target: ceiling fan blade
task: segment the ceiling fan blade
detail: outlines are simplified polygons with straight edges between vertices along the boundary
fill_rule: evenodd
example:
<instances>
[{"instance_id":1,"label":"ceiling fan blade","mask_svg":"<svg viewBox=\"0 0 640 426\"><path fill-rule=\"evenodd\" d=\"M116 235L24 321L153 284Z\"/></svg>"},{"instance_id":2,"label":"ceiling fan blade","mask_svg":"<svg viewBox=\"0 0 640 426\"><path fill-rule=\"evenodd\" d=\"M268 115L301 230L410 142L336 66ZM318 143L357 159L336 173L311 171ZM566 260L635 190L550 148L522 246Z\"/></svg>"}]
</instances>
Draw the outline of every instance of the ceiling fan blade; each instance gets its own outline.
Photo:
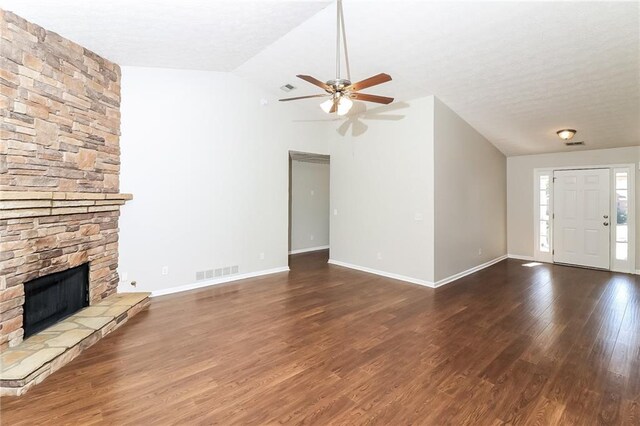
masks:
<instances>
[{"instance_id":1,"label":"ceiling fan blade","mask_svg":"<svg viewBox=\"0 0 640 426\"><path fill-rule=\"evenodd\" d=\"M389 104L393 102L394 98L387 97L375 95L359 93L350 93L350 97L357 100L385 104Z\"/></svg>"},{"instance_id":2,"label":"ceiling fan blade","mask_svg":"<svg viewBox=\"0 0 640 426\"><path fill-rule=\"evenodd\" d=\"M304 99L310 98L325 97L330 96L330 94L320 94L316 95L312 95L304 96L289 98L279 99L279 101L290 101Z\"/></svg>"},{"instance_id":3,"label":"ceiling fan blade","mask_svg":"<svg viewBox=\"0 0 640 426\"><path fill-rule=\"evenodd\" d=\"M328 92L333 92L333 90L330 86L323 82L311 76L305 75L297 75L297 77L317 86Z\"/></svg>"},{"instance_id":4,"label":"ceiling fan blade","mask_svg":"<svg viewBox=\"0 0 640 426\"><path fill-rule=\"evenodd\" d=\"M384 83L392 80L391 76L385 73L382 73L366 79L359 82L354 83L349 86L344 89L350 91L356 91Z\"/></svg>"},{"instance_id":5,"label":"ceiling fan blade","mask_svg":"<svg viewBox=\"0 0 640 426\"><path fill-rule=\"evenodd\" d=\"M329 109L329 113L333 113L336 112L337 108L338 102L334 100L333 104L330 110Z\"/></svg>"}]
</instances>

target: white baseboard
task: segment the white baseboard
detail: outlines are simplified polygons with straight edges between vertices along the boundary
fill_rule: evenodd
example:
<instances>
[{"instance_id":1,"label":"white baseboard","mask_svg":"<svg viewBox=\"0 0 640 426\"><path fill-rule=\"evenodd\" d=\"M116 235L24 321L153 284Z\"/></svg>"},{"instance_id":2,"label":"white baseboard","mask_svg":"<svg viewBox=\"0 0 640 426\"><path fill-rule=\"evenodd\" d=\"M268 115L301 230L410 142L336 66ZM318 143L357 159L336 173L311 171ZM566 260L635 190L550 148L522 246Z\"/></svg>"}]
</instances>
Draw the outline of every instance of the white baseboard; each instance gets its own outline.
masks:
<instances>
[{"instance_id":1,"label":"white baseboard","mask_svg":"<svg viewBox=\"0 0 640 426\"><path fill-rule=\"evenodd\" d=\"M327 246L320 246L294 250L290 251L289 252L290 255L310 252L324 250L329 249L330 245L325 245Z\"/></svg>"},{"instance_id":2,"label":"white baseboard","mask_svg":"<svg viewBox=\"0 0 640 426\"><path fill-rule=\"evenodd\" d=\"M387 272L365 267L331 259L329 259L327 263L348 268L377 275L398 280L420 285L433 288L434 284L433 282L415 278Z\"/></svg>"},{"instance_id":3,"label":"white baseboard","mask_svg":"<svg viewBox=\"0 0 640 426\"><path fill-rule=\"evenodd\" d=\"M508 255L503 255L490 261L453 275L435 282L415 278L373 269L331 259L327 262L334 265L340 266L394 279L433 288L440 287L447 284L478 271L488 267L494 264L506 259Z\"/></svg>"},{"instance_id":4,"label":"white baseboard","mask_svg":"<svg viewBox=\"0 0 640 426\"><path fill-rule=\"evenodd\" d=\"M526 256L511 254L507 254L508 258L526 261L535 261L535 258L532 256Z\"/></svg>"},{"instance_id":5,"label":"white baseboard","mask_svg":"<svg viewBox=\"0 0 640 426\"><path fill-rule=\"evenodd\" d=\"M640 275L640 270L636 270L635 273L636 275Z\"/></svg>"},{"instance_id":6,"label":"white baseboard","mask_svg":"<svg viewBox=\"0 0 640 426\"><path fill-rule=\"evenodd\" d=\"M508 255L504 255L499 257L461 272L440 280L435 283L434 287L439 287L447 284L469 275L493 265L503 260L507 259Z\"/></svg>"},{"instance_id":7,"label":"white baseboard","mask_svg":"<svg viewBox=\"0 0 640 426\"><path fill-rule=\"evenodd\" d=\"M202 288L244 279L252 278L276 273L287 272L289 271L289 267L281 267L260 271L214 279L203 281L199 281L195 283L174 287L152 291L150 297L156 297L181 292Z\"/></svg>"}]
</instances>

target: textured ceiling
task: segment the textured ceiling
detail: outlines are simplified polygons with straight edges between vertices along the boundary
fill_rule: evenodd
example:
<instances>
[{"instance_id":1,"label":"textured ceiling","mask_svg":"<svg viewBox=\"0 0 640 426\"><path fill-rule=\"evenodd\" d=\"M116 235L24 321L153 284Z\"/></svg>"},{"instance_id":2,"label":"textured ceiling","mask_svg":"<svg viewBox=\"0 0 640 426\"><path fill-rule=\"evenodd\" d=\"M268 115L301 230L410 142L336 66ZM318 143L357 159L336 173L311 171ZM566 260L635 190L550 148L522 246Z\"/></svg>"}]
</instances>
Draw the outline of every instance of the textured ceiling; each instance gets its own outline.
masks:
<instances>
[{"instance_id":1,"label":"textured ceiling","mask_svg":"<svg viewBox=\"0 0 640 426\"><path fill-rule=\"evenodd\" d=\"M231 71L317 12L329 5L328 1L289 1L143 0L0 0L0 6L82 45L121 65L195 69L221 71Z\"/></svg>"},{"instance_id":2,"label":"textured ceiling","mask_svg":"<svg viewBox=\"0 0 640 426\"><path fill-rule=\"evenodd\" d=\"M394 81L364 91L393 97L400 101L435 94L508 155L640 145L640 2L439 2L343 0L353 81L381 72L392 74ZM273 98L317 93L314 87L294 77L298 73L310 74L324 81L335 76L335 3L302 1L103 0L0 0L0 6L69 38L122 65L134 65L233 71L272 92ZM574 140L585 140L586 147L564 147L554 131L568 127L579 130ZM298 103L309 110L309 119L322 117L315 99ZM298 88L287 94L278 88L289 82Z\"/></svg>"}]
</instances>

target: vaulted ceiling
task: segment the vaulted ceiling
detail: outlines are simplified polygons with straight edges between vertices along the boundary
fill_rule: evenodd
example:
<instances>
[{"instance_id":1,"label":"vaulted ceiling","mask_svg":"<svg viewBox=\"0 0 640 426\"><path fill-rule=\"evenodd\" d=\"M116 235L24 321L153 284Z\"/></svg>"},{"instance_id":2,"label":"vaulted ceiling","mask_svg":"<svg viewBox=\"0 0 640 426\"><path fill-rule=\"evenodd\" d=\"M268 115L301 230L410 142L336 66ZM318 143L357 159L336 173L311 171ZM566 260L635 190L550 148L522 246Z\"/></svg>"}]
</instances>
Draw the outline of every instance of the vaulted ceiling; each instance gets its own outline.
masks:
<instances>
[{"instance_id":1,"label":"vaulted ceiling","mask_svg":"<svg viewBox=\"0 0 640 426\"><path fill-rule=\"evenodd\" d=\"M368 91L405 100L434 94L447 104L507 155L640 145L640 2L459 2L373 1L343 0L353 81L381 72L392 74L394 81ZM0 0L0 6L77 42L122 65L231 71L261 86L275 98L316 93L314 87L294 77L303 72L327 81L335 75L335 3L324 1L86 0ZM575 140L585 140L585 148L564 147L554 132L567 127L579 130ZM318 101L301 101L301 107L308 107L309 117L316 117ZM278 88L288 82L298 88L286 94Z\"/></svg>"}]
</instances>

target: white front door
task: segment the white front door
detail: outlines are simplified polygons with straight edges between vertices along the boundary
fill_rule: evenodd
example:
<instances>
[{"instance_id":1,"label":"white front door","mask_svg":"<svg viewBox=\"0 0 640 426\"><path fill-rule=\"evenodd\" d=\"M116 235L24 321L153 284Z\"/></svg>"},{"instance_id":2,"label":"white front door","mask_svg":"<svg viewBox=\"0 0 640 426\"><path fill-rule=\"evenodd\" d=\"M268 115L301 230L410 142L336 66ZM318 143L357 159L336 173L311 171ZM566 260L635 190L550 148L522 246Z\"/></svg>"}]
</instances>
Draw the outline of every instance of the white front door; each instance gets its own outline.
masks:
<instances>
[{"instance_id":1,"label":"white front door","mask_svg":"<svg viewBox=\"0 0 640 426\"><path fill-rule=\"evenodd\" d=\"M554 197L554 251L553 258L554 262L578 265L596 268L609 269L610 263L610 169L588 169L586 170L572 170L554 171L554 185L553 189Z\"/></svg>"}]
</instances>

